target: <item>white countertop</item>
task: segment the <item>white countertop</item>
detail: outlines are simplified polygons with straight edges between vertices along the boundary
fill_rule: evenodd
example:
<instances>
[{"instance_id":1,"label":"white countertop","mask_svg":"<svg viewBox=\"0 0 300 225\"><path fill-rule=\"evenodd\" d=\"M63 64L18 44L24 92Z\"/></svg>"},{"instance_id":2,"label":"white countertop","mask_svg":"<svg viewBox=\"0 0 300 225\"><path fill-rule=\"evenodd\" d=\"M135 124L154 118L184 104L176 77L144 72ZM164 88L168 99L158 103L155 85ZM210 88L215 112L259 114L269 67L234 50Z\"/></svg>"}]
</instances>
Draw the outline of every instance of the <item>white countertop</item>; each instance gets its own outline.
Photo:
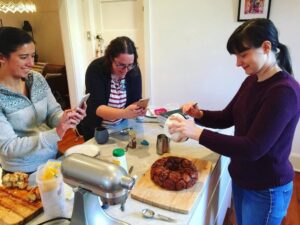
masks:
<instances>
[{"instance_id":1,"label":"white countertop","mask_svg":"<svg viewBox=\"0 0 300 225\"><path fill-rule=\"evenodd\" d=\"M132 175L137 175L138 178L148 170L154 161L160 157L160 156L156 154L156 141L157 135L163 133L163 128L157 123L138 123L134 120L128 120L130 121L125 121L115 129L119 130L125 127L133 127L137 134L137 149L129 149L126 154L128 169L133 165L134 167ZM193 217L201 216L202 213L198 212L204 209L199 208L196 202L192 211L188 214L183 214L170 211L151 206L133 199L129 196L125 205L125 211L120 211L120 205L110 206L105 212L111 216L124 221L130 224L136 224L151 225L158 224L158 220L142 218L141 210L145 208L149 208L153 210L157 213L171 217L176 218L177 222L173 223L159 221L159 224L170 224L185 225L189 223ZM196 141L188 140L188 141L181 143L170 142L170 152L179 155L187 155L191 157L203 159L211 161L214 167L219 159L219 155L198 144ZM111 135L107 144L101 145L97 144L93 138L82 145L91 144L98 147L100 151L100 159L111 160L112 158L112 150L118 147L125 148L128 143L129 137L128 135L113 134ZM36 224L46 220L42 214L27 224ZM68 208L69 216L71 216L72 205L72 201L68 201ZM147 140L150 144L149 146L143 146L139 143L143 140ZM198 203L201 198L201 194L197 201ZM67 222L60 224L69 224ZM55 225L59 223L51 223ZM202 186L205 187L206 183Z\"/></svg>"}]
</instances>

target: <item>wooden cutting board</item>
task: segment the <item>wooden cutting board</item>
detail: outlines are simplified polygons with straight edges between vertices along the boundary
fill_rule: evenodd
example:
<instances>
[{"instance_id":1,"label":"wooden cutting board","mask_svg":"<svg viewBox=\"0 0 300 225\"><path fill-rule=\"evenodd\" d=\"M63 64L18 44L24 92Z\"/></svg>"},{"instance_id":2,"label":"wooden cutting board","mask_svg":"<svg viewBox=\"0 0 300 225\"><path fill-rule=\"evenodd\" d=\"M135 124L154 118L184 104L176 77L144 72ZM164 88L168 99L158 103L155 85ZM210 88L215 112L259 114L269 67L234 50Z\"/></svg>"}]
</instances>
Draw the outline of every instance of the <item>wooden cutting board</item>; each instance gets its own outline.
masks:
<instances>
[{"instance_id":1,"label":"wooden cutting board","mask_svg":"<svg viewBox=\"0 0 300 225\"><path fill-rule=\"evenodd\" d=\"M31 202L27 200L26 196L29 192L25 190L13 189L0 186L0 225L19 225L24 224L37 215L42 211L42 205L41 200L36 200L35 202Z\"/></svg>"},{"instance_id":2,"label":"wooden cutting board","mask_svg":"<svg viewBox=\"0 0 300 225\"><path fill-rule=\"evenodd\" d=\"M195 203L199 197L201 193L202 188L208 177L211 171L212 167L212 163L208 161L200 159L192 158L184 156L178 156L186 158L192 161L198 170L198 180L194 186L190 188L179 191L171 191L164 189L157 185L151 180L150 169L141 177L139 179L131 192L131 197L137 200L154 206L173 211L185 214L188 214L193 207Z\"/></svg>"}]
</instances>

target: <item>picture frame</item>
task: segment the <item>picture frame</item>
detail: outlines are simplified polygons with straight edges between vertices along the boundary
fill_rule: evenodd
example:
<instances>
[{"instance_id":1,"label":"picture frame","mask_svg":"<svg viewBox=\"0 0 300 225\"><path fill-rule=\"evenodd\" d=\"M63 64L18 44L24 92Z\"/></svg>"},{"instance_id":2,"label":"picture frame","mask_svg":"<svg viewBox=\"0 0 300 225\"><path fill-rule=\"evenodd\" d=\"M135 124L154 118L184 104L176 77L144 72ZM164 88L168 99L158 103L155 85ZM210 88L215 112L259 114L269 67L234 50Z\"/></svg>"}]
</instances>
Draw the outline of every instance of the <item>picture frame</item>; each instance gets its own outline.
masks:
<instances>
[{"instance_id":1,"label":"picture frame","mask_svg":"<svg viewBox=\"0 0 300 225\"><path fill-rule=\"evenodd\" d=\"M269 18L271 2L271 0L239 0L238 15L238 21L244 21L255 18Z\"/></svg>"}]
</instances>

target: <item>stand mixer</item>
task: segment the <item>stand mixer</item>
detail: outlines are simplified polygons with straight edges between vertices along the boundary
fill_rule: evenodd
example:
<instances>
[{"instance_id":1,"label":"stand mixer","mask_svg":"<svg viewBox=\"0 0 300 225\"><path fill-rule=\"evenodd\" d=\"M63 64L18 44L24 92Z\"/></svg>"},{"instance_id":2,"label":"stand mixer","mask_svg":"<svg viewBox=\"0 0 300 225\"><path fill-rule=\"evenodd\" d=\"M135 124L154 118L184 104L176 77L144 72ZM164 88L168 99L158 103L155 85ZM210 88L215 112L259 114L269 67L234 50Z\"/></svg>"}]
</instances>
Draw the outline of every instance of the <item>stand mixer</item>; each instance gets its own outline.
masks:
<instances>
[{"instance_id":1,"label":"stand mixer","mask_svg":"<svg viewBox=\"0 0 300 225\"><path fill-rule=\"evenodd\" d=\"M81 224L90 225L128 225L128 223L114 218L105 213L101 206L101 203L111 205L122 204L123 207L128 196L128 191L131 190L136 180L132 177L128 176L127 172L123 168L112 163L80 154L71 154L63 159L61 166L64 182L74 187L75 187L75 195L74 204L71 221L70 225L83 225Z\"/></svg>"}]
</instances>

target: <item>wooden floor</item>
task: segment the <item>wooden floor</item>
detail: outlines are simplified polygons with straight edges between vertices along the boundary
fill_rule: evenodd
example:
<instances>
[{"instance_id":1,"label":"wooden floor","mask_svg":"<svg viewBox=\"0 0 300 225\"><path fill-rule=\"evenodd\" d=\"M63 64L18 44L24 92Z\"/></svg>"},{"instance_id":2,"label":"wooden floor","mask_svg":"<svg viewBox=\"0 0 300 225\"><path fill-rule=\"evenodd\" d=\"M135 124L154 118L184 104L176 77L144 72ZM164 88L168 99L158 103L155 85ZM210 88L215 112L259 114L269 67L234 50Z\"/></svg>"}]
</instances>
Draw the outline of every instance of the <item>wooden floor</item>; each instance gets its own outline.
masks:
<instances>
[{"instance_id":1,"label":"wooden floor","mask_svg":"<svg viewBox=\"0 0 300 225\"><path fill-rule=\"evenodd\" d=\"M288 211L286 218L283 220L282 225L300 225L300 172L296 172L296 174L294 180L294 188L292 197Z\"/></svg>"},{"instance_id":2,"label":"wooden floor","mask_svg":"<svg viewBox=\"0 0 300 225\"><path fill-rule=\"evenodd\" d=\"M289 206L287 215L282 222L282 224L280 225L300 225L300 172L296 172L294 180L294 186L292 198ZM236 220L235 222L235 217L233 209L228 209L223 225L237 225Z\"/></svg>"}]
</instances>

